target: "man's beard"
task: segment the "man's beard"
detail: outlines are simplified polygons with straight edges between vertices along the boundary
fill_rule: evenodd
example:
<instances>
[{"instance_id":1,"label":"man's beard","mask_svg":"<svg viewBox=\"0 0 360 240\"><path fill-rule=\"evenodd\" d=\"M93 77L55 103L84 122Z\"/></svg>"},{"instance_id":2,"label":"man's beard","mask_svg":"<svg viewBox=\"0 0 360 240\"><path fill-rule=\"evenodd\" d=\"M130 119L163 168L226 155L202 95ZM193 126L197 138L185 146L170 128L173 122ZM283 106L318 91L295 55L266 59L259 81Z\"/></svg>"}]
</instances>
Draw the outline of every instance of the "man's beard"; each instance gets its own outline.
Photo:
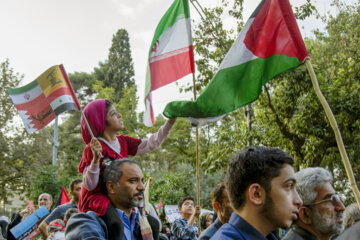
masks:
<instances>
[{"instance_id":1,"label":"man's beard","mask_svg":"<svg viewBox=\"0 0 360 240\"><path fill-rule=\"evenodd\" d=\"M265 203L261 212L266 219L275 226L285 229L291 226L289 226L285 225L282 221L277 219L275 216L273 200L269 197L270 193L266 193L265 199Z\"/></svg>"},{"instance_id":2,"label":"man's beard","mask_svg":"<svg viewBox=\"0 0 360 240\"><path fill-rule=\"evenodd\" d=\"M134 194L132 198L130 200L130 205L133 207L139 207L143 206L144 202L144 199L143 198L139 200L136 200L135 197L140 196L144 197L144 192L140 192L135 194Z\"/></svg>"},{"instance_id":3,"label":"man's beard","mask_svg":"<svg viewBox=\"0 0 360 240\"><path fill-rule=\"evenodd\" d=\"M224 223L222 224L228 223L232 213L233 212L232 209L231 209L227 207L223 206L222 209L222 216Z\"/></svg>"},{"instance_id":4,"label":"man's beard","mask_svg":"<svg viewBox=\"0 0 360 240\"><path fill-rule=\"evenodd\" d=\"M341 212L336 212L335 219L330 217L326 214L322 214L315 208L313 208L312 222L314 223L314 227L319 231L322 233L334 234L338 234L343 231L343 226L342 222L338 223L337 220L339 217L343 217Z\"/></svg>"}]
</instances>

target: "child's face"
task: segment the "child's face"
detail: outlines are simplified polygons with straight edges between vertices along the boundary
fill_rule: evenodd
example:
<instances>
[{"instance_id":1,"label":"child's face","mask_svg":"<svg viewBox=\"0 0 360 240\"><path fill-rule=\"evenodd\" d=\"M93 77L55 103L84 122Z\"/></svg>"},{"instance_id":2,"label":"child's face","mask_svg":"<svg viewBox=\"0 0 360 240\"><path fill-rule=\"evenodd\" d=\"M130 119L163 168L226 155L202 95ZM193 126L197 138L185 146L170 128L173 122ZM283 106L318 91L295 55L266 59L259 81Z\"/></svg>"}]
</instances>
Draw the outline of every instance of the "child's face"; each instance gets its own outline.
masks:
<instances>
[{"instance_id":1,"label":"child's face","mask_svg":"<svg viewBox=\"0 0 360 240\"><path fill-rule=\"evenodd\" d=\"M180 209L180 213L183 214L189 215L193 214L195 208L194 207L194 202L191 200L185 200L182 205Z\"/></svg>"},{"instance_id":2,"label":"child's face","mask_svg":"<svg viewBox=\"0 0 360 240\"><path fill-rule=\"evenodd\" d=\"M109 129L116 131L118 131L124 129L124 124L123 126L122 118L121 114L118 113L113 105L108 109L108 111L106 117L106 119L107 123L106 128Z\"/></svg>"}]
</instances>

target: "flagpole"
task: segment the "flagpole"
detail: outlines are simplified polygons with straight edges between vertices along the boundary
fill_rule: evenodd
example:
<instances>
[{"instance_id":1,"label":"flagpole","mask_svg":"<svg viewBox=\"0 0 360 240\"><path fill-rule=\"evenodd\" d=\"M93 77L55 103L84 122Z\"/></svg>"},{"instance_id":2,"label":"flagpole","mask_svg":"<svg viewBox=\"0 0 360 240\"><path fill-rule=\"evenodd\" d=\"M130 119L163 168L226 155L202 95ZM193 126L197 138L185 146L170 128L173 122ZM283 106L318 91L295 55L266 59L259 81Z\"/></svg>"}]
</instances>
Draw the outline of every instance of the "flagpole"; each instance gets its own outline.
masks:
<instances>
[{"instance_id":1,"label":"flagpole","mask_svg":"<svg viewBox=\"0 0 360 240\"><path fill-rule=\"evenodd\" d=\"M325 111L326 115L330 122L330 124L335 134L336 141L339 149L342 160L353 192L357 203L360 209L360 193L358 188L356 182L350 162L343 142L342 137L335 118L329 105L322 93L319 86L314 70L311 63L310 59L306 59L305 63L311 78L312 82L315 92L321 103Z\"/></svg>"},{"instance_id":2,"label":"flagpole","mask_svg":"<svg viewBox=\"0 0 360 240\"><path fill-rule=\"evenodd\" d=\"M206 14L204 10L200 4L197 0L190 0L191 3L200 16L204 22L206 22L204 17L201 13L202 12L206 17ZM215 36L212 30L211 32L211 36L212 34L213 38L218 40L220 44L219 45L221 49L225 54L226 52L225 48L224 50L224 45L222 43L220 39L222 38L220 38ZM217 30L211 21L210 23L213 29L216 33L218 35L219 35ZM194 3L195 1L198 5L201 11L201 12L198 9Z\"/></svg>"},{"instance_id":3,"label":"flagpole","mask_svg":"<svg viewBox=\"0 0 360 240\"><path fill-rule=\"evenodd\" d=\"M93 138L95 137L88 122L86 117L82 109L80 110L83 118L90 133L92 138ZM100 157L103 158L103 156L101 152L99 152Z\"/></svg>"},{"instance_id":4,"label":"flagpole","mask_svg":"<svg viewBox=\"0 0 360 240\"><path fill-rule=\"evenodd\" d=\"M53 133L53 142L52 140L53 145L53 149L52 164L54 166L56 166L57 154L57 149L59 145L58 140L58 116L56 116L55 121L55 123Z\"/></svg>"},{"instance_id":5,"label":"flagpole","mask_svg":"<svg viewBox=\"0 0 360 240\"><path fill-rule=\"evenodd\" d=\"M199 140L198 127L196 127L196 185L197 201L197 205L200 206L200 179L199 174L200 170L199 163ZM195 74L195 70L192 74L193 80L193 88L194 102L196 99L196 93ZM199 214L198 219L198 228L199 234L201 233L200 216Z\"/></svg>"}]
</instances>

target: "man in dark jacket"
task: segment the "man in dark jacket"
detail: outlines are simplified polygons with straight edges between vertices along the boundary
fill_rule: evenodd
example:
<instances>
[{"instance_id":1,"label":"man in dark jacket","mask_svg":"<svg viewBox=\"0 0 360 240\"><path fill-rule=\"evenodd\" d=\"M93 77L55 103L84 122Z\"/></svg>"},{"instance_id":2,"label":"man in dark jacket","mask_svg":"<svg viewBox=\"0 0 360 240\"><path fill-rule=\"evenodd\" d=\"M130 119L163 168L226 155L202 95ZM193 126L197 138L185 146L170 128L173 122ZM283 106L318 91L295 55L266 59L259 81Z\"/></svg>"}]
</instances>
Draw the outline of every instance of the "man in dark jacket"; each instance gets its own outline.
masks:
<instances>
[{"instance_id":1,"label":"man in dark jacket","mask_svg":"<svg viewBox=\"0 0 360 240\"><path fill-rule=\"evenodd\" d=\"M145 188L143 184L144 177L142 172L135 160L125 159L113 160L106 168L104 172L104 184L106 185L107 195L110 200L109 208L115 208L115 211L108 211L115 216L110 216L106 215L102 217L98 217L95 212L90 211L86 213L80 213L73 216L68 221L65 234L67 240L84 239L142 239L152 233L153 239L158 239L159 233L159 224L157 220L150 216L143 216L133 211L133 208L143 206L144 192Z\"/></svg>"},{"instance_id":2,"label":"man in dark jacket","mask_svg":"<svg viewBox=\"0 0 360 240\"><path fill-rule=\"evenodd\" d=\"M230 201L234 211L231 216L229 222L223 225L210 240L266 240L276 240L278 239L272 232L279 228L288 228L297 217L298 209L301 205L302 201L295 189L296 183L294 170L292 166L294 158L277 148L269 148L261 146L255 146L253 147L248 147L240 151L230 160L225 177L225 185L229 195Z\"/></svg>"},{"instance_id":3,"label":"man in dark jacket","mask_svg":"<svg viewBox=\"0 0 360 240\"><path fill-rule=\"evenodd\" d=\"M213 188L211 194L211 199L213 207L218 216L216 220L204 231L201 234L199 239L202 240L207 240L211 238L223 224L228 223L229 220L233 211L228 195L228 193L225 187L225 184L222 182Z\"/></svg>"}]
</instances>

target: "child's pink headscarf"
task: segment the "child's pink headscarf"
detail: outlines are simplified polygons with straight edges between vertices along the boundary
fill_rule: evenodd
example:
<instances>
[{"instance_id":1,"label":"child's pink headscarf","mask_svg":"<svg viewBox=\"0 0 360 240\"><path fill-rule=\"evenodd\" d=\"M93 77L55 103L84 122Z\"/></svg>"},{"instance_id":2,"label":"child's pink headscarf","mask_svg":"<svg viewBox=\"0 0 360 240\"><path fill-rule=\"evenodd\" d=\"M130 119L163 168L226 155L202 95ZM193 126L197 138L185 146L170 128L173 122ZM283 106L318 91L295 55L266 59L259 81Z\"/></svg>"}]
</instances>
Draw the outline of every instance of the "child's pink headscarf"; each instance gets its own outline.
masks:
<instances>
[{"instance_id":1,"label":"child's pink headscarf","mask_svg":"<svg viewBox=\"0 0 360 240\"><path fill-rule=\"evenodd\" d=\"M87 104L83 111L95 137L98 137L102 135L105 129L106 123L106 108L105 99L97 99ZM91 136L90 131L89 131L83 118L83 116L81 116L81 132L83 140L86 144L90 143L92 137Z\"/></svg>"}]
</instances>

